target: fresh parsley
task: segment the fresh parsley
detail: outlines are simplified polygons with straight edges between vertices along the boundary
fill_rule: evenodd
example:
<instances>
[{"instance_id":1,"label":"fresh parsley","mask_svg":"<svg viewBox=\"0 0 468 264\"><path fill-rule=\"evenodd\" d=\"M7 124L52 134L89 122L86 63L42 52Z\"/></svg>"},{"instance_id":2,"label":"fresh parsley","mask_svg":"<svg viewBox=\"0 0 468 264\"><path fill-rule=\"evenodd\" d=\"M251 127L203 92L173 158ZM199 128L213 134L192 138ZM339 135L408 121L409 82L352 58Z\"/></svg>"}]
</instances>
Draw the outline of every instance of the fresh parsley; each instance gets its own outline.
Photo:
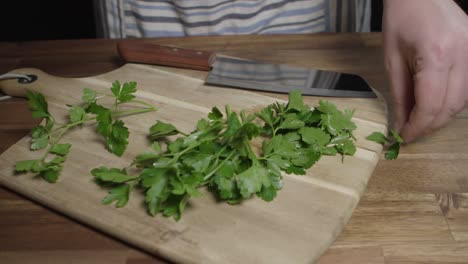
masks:
<instances>
[{"instance_id":1,"label":"fresh parsley","mask_svg":"<svg viewBox=\"0 0 468 264\"><path fill-rule=\"evenodd\" d=\"M55 119L50 113L48 109L48 105L44 95L37 92L27 91L27 95L29 106L33 117L38 118L44 118L43 122L32 130L31 135L31 142L30 149L34 151L44 149L44 153L38 159L30 160L24 160L16 162L16 171L20 173L31 172L36 173L45 180L49 182L56 182L64 165L71 147L70 143L58 143L64 135L73 128L89 122L97 122L97 132L103 136L105 141L105 145L108 150L118 156L123 154L128 144L129 132L123 121L118 119L119 117L132 114L144 113L157 110L154 106L141 101L135 100L136 83L132 82L121 84L116 80L111 87L112 94L103 94L88 88L83 89L82 103L76 105L70 106L68 111L69 117L69 122L62 124L58 124ZM103 98L109 96L114 97L116 102L109 108L97 103ZM125 103L132 103L140 106L130 110L122 111L118 111L119 106Z\"/></svg>"},{"instance_id":2,"label":"fresh parsley","mask_svg":"<svg viewBox=\"0 0 468 264\"><path fill-rule=\"evenodd\" d=\"M131 190L144 191L147 210L150 215L154 216L159 214L179 220L190 198L201 196L200 188L207 187L219 200L232 204L239 203L246 199L256 196L266 201L272 201L283 186L282 173L302 175L324 155L354 155L355 150L353 131L357 128L352 119L353 111L341 111L329 101L321 101L315 109L304 104L300 91L292 91L287 103L274 103L255 113L233 112L228 105L223 112L214 106L207 117L199 120L194 130L187 134L181 132L173 125L158 120L150 129L149 138L153 141L151 150L137 155L130 167L134 167L135 175L130 176L125 169L100 167L91 171L97 183L110 192L101 203L108 204L116 200L116 206L121 207L127 204ZM27 163L25 167L34 166Z\"/></svg>"},{"instance_id":3,"label":"fresh parsley","mask_svg":"<svg viewBox=\"0 0 468 264\"><path fill-rule=\"evenodd\" d=\"M389 144L384 156L386 160L392 160L397 159L398 155L399 155L400 145L404 143L404 142L400 135L396 132L390 129L390 133L391 137L390 139L386 137L383 133L379 132L374 132L365 138L371 141L373 141L380 144L384 146L388 144Z\"/></svg>"}]
</instances>

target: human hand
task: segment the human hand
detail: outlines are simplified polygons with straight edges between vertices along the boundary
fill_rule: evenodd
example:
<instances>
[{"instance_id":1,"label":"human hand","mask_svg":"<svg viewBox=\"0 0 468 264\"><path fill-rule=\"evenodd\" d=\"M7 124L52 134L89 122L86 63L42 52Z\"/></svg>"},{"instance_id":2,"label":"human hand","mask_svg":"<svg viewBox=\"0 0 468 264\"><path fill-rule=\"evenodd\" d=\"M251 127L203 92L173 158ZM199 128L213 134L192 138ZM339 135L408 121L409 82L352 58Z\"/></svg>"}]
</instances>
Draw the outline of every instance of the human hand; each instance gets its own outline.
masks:
<instances>
[{"instance_id":1,"label":"human hand","mask_svg":"<svg viewBox=\"0 0 468 264\"><path fill-rule=\"evenodd\" d=\"M446 125L454 115L464 109L468 101L468 17L464 12L454 1L440 0L384 0L383 32L384 38L384 57L387 71L390 81L390 104L392 108L394 129L400 133L406 142L410 142L418 138Z\"/></svg>"}]
</instances>

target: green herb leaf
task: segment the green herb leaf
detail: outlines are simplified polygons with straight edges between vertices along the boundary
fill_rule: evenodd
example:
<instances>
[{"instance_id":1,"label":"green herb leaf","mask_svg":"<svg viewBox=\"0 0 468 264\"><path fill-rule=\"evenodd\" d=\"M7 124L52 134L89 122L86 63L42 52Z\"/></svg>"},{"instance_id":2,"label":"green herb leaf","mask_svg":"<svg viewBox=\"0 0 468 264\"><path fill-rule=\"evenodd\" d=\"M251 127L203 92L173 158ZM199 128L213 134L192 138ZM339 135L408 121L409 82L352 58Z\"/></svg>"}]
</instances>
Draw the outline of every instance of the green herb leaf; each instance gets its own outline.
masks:
<instances>
[{"instance_id":1,"label":"green herb leaf","mask_svg":"<svg viewBox=\"0 0 468 264\"><path fill-rule=\"evenodd\" d=\"M257 196L261 198L263 200L267 202L269 202L273 201L277 194L277 192L276 188L272 185L271 185L267 187L263 186L260 192L257 193Z\"/></svg>"},{"instance_id":2,"label":"green herb leaf","mask_svg":"<svg viewBox=\"0 0 468 264\"><path fill-rule=\"evenodd\" d=\"M112 168L100 167L92 170L91 173L96 179L104 182L117 183L124 183L135 179L135 177L129 176L125 170L121 170L116 168Z\"/></svg>"},{"instance_id":3,"label":"green herb leaf","mask_svg":"<svg viewBox=\"0 0 468 264\"><path fill-rule=\"evenodd\" d=\"M111 130L111 134L106 137L106 145L108 149L110 152L115 154L120 157L121 156L122 156L125 151L128 144L128 141L129 133L128 129L121 120L116 120L113 125L112 123Z\"/></svg>"},{"instance_id":4,"label":"green herb leaf","mask_svg":"<svg viewBox=\"0 0 468 264\"><path fill-rule=\"evenodd\" d=\"M112 86L111 90L114 95L119 102L127 102L135 98L135 95L137 83L135 82L124 83L122 86L119 81L115 81Z\"/></svg>"},{"instance_id":5,"label":"green herb leaf","mask_svg":"<svg viewBox=\"0 0 468 264\"><path fill-rule=\"evenodd\" d=\"M63 144L57 144L53 145L49 151L51 153L59 155L64 156L68 154L71 147L71 144L67 143Z\"/></svg>"},{"instance_id":6,"label":"green herb leaf","mask_svg":"<svg viewBox=\"0 0 468 264\"><path fill-rule=\"evenodd\" d=\"M86 115L85 109L80 106L72 106L69 110L70 121L73 123L79 122L85 119Z\"/></svg>"},{"instance_id":7,"label":"green herb leaf","mask_svg":"<svg viewBox=\"0 0 468 264\"><path fill-rule=\"evenodd\" d=\"M163 122L158 120L154 125L150 127L150 138L153 140L157 140L160 138L175 135L179 133L179 132L175 126L171 124Z\"/></svg>"},{"instance_id":8,"label":"green herb leaf","mask_svg":"<svg viewBox=\"0 0 468 264\"><path fill-rule=\"evenodd\" d=\"M389 143L389 141L385 136L383 133L379 132L373 132L373 133L366 137L366 139L380 144L385 145L387 143Z\"/></svg>"},{"instance_id":9,"label":"green herb leaf","mask_svg":"<svg viewBox=\"0 0 468 264\"><path fill-rule=\"evenodd\" d=\"M328 101L324 100L319 100L319 105L316 109L325 114L334 114L338 112L337 106L333 104Z\"/></svg>"},{"instance_id":10,"label":"green herb leaf","mask_svg":"<svg viewBox=\"0 0 468 264\"><path fill-rule=\"evenodd\" d=\"M51 159L50 164L54 164L56 165L61 164L65 162L67 157L65 156L59 156L55 157L52 161Z\"/></svg>"},{"instance_id":11,"label":"green herb leaf","mask_svg":"<svg viewBox=\"0 0 468 264\"><path fill-rule=\"evenodd\" d=\"M169 193L167 192L166 187L168 183L168 179L166 175L170 171L167 169L149 168L143 170L141 174L142 182L142 186L146 188L146 192L145 199L148 209L149 213L153 216L157 214L161 210L162 204L167 198Z\"/></svg>"},{"instance_id":12,"label":"green herb leaf","mask_svg":"<svg viewBox=\"0 0 468 264\"><path fill-rule=\"evenodd\" d=\"M213 107L211 111L208 115L208 118L211 120L217 120L222 119L223 115L220 110L216 107Z\"/></svg>"},{"instance_id":13,"label":"green herb leaf","mask_svg":"<svg viewBox=\"0 0 468 264\"><path fill-rule=\"evenodd\" d=\"M28 90L26 93L28 99L29 107L32 112L32 116L35 118L50 118L50 114L48 111L48 105L46 100L45 99L44 95L38 92L33 92Z\"/></svg>"},{"instance_id":14,"label":"green herb leaf","mask_svg":"<svg viewBox=\"0 0 468 264\"><path fill-rule=\"evenodd\" d=\"M127 204L129 200L130 190L130 186L125 184L122 184L110 189L109 194L102 200L102 204L106 205L110 204L115 201L116 201L116 207L119 208L123 207Z\"/></svg>"},{"instance_id":15,"label":"green herb leaf","mask_svg":"<svg viewBox=\"0 0 468 264\"><path fill-rule=\"evenodd\" d=\"M387 144L391 142L395 142L387 148L385 155L385 159L389 160L393 160L397 158L399 153L400 145L404 143L403 139L402 139L398 133L392 130L390 130L392 139L389 139L384 136L381 132L374 132L365 139L379 143L383 145Z\"/></svg>"},{"instance_id":16,"label":"green herb leaf","mask_svg":"<svg viewBox=\"0 0 468 264\"><path fill-rule=\"evenodd\" d=\"M329 134L316 127L304 127L299 130L299 134L300 134L303 141L308 144L316 144L320 147L324 147L325 146L329 143L331 138Z\"/></svg>"},{"instance_id":17,"label":"green herb leaf","mask_svg":"<svg viewBox=\"0 0 468 264\"><path fill-rule=\"evenodd\" d=\"M385 154L385 159L389 160L393 160L397 158L399 154L400 144L401 143L397 142L393 144L389 146L389 147Z\"/></svg>"},{"instance_id":18,"label":"green herb leaf","mask_svg":"<svg viewBox=\"0 0 468 264\"><path fill-rule=\"evenodd\" d=\"M142 153L137 155L132 164L132 165L136 165L138 167L148 167L150 166L161 158L161 155L158 153Z\"/></svg>"},{"instance_id":19,"label":"green herb leaf","mask_svg":"<svg viewBox=\"0 0 468 264\"><path fill-rule=\"evenodd\" d=\"M272 128L275 122L275 119L273 115L273 111L271 106L268 106L259 112L255 114L261 119L268 125Z\"/></svg>"},{"instance_id":20,"label":"green herb leaf","mask_svg":"<svg viewBox=\"0 0 468 264\"><path fill-rule=\"evenodd\" d=\"M21 161L17 161L15 165L15 170L18 172L25 172L29 171L38 172L39 168L39 164L38 160L23 160Z\"/></svg>"},{"instance_id":21,"label":"green herb leaf","mask_svg":"<svg viewBox=\"0 0 468 264\"><path fill-rule=\"evenodd\" d=\"M233 112L229 114L227 122L228 122L226 130L223 136L226 138L233 137L236 133L241 127L242 126L237 114L234 112Z\"/></svg>"},{"instance_id":22,"label":"green herb leaf","mask_svg":"<svg viewBox=\"0 0 468 264\"><path fill-rule=\"evenodd\" d=\"M303 110L304 106L302 95L300 90L294 90L289 93L289 100L287 106L287 110L294 110L299 112Z\"/></svg>"},{"instance_id":23,"label":"green herb leaf","mask_svg":"<svg viewBox=\"0 0 468 264\"><path fill-rule=\"evenodd\" d=\"M83 94L81 98L83 102L88 103L88 104L92 103L96 101L96 91L93 90L88 88L86 88L83 90Z\"/></svg>"},{"instance_id":24,"label":"green herb leaf","mask_svg":"<svg viewBox=\"0 0 468 264\"><path fill-rule=\"evenodd\" d=\"M49 131L43 126L39 125L39 126L33 128L32 131L31 135L32 139L30 147L31 150L37 150L42 149L48 146L49 140Z\"/></svg>"},{"instance_id":25,"label":"green herb leaf","mask_svg":"<svg viewBox=\"0 0 468 264\"><path fill-rule=\"evenodd\" d=\"M269 186L268 181L268 176L267 171L265 168L255 164L251 167L238 175L238 186L240 190L240 194L245 198L249 198L253 194L261 191L263 185L267 182L266 186Z\"/></svg>"},{"instance_id":26,"label":"green herb leaf","mask_svg":"<svg viewBox=\"0 0 468 264\"><path fill-rule=\"evenodd\" d=\"M348 141L344 142L346 143L340 144L336 146L339 152L344 155L350 155L350 156L354 155L356 151L356 147L352 142Z\"/></svg>"},{"instance_id":27,"label":"green herb leaf","mask_svg":"<svg viewBox=\"0 0 468 264\"><path fill-rule=\"evenodd\" d=\"M336 148L337 147L332 146L334 147L327 147L322 150L322 154L325 155L331 156L335 156L338 152Z\"/></svg>"},{"instance_id":28,"label":"green herb leaf","mask_svg":"<svg viewBox=\"0 0 468 264\"><path fill-rule=\"evenodd\" d=\"M305 123L301 120L300 120L296 114L288 114L284 120L280 125L279 128L282 129L297 129L301 128L305 126Z\"/></svg>"},{"instance_id":29,"label":"green herb leaf","mask_svg":"<svg viewBox=\"0 0 468 264\"><path fill-rule=\"evenodd\" d=\"M45 164L45 167L40 170L39 176L43 178L45 180L50 183L55 183L58 179L60 173L63 167L60 165L52 163L48 163L50 164Z\"/></svg>"},{"instance_id":30,"label":"green herb leaf","mask_svg":"<svg viewBox=\"0 0 468 264\"><path fill-rule=\"evenodd\" d=\"M104 107L93 102L93 104L92 102L86 110L90 113L96 114L96 119L98 124L97 129L98 132L103 135L106 136L110 135L112 130L112 117L110 109Z\"/></svg>"}]
</instances>

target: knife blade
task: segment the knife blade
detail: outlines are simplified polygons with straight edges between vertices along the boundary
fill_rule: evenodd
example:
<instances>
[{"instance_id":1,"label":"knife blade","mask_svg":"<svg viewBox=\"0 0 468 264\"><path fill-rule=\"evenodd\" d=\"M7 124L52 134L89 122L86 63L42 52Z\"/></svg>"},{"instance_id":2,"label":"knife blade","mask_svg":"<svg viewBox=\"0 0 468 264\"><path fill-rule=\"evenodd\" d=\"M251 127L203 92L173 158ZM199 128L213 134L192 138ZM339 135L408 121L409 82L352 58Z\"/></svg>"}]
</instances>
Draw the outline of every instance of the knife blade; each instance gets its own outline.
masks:
<instances>
[{"instance_id":1,"label":"knife blade","mask_svg":"<svg viewBox=\"0 0 468 264\"><path fill-rule=\"evenodd\" d=\"M177 47L130 41L117 43L118 55L127 62L166 66L205 71L209 73L204 83L218 86L281 93L288 93L293 90L301 90L303 95L334 97L346 97L373 98L377 97L367 82L359 75L333 71L292 66L284 64L275 64L225 56L211 52L186 49Z\"/></svg>"}]
</instances>

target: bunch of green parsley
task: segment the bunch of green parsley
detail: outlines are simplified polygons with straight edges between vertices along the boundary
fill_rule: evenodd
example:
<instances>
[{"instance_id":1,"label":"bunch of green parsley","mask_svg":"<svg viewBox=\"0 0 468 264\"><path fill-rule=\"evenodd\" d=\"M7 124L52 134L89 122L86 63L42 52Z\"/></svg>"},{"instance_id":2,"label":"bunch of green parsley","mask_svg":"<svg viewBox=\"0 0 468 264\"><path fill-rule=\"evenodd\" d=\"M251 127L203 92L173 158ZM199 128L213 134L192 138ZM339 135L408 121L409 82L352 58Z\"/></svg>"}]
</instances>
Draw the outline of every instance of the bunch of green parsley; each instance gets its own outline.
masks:
<instances>
[{"instance_id":1,"label":"bunch of green parsley","mask_svg":"<svg viewBox=\"0 0 468 264\"><path fill-rule=\"evenodd\" d=\"M227 106L223 114L218 108L214 107L207 117L199 120L194 130L188 134L181 133L174 125L159 121L150 128L149 138L152 142L152 150L138 155L131 164L137 168L138 173L132 176L127 173L127 169L101 167L91 170L98 184L109 189L109 194L102 202L106 204L116 201L116 207L125 206L132 190L138 189L144 192L148 212L152 215L161 214L179 220L189 199L201 195L199 188L206 187L220 200L232 204L236 204L255 195L266 201L272 201L282 187L282 172L302 175L324 155L353 155L356 151L353 134L356 126L352 121L353 112L337 110L336 106L326 101L320 101L319 105L314 109L304 104L300 91L290 92L288 103L274 103L257 112L248 114L243 111L236 113ZM168 138L179 135L172 140ZM259 147L254 147L256 142Z\"/></svg>"}]
</instances>

